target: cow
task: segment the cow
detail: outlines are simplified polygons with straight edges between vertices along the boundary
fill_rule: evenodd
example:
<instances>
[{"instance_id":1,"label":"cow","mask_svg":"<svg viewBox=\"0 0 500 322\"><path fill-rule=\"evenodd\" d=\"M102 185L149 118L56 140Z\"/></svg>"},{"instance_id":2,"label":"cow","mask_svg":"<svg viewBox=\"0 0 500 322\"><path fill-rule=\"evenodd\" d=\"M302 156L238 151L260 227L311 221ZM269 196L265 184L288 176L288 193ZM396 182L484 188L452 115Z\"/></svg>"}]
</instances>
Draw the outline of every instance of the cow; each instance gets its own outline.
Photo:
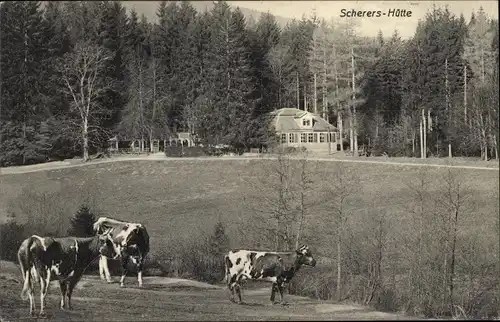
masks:
<instances>
[{"instance_id":1,"label":"cow","mask_svg":"<svg viewBox=\"0 0 500 322\"><path fill-rule=\"evenodd\" d=\"M115 244L120 250L120 255L122 270L122 274L120 282L120 287L124 287L124 280L128 270L127 266L130 259L136 265L138 276L138 281L139 287L143 287L142 272L145 259L150 249L149 236L145 226L139 223L134 223L126 222L106 217L99 217L93 226L95 232L100 233L106 229L110 229L110 234ZM108 258L102 255L99 262L99 271L102 280L106 280L109 284L112 282L108 266Z\"/></svg>"},{"instance_id":2,"label":"cow","mask_svg":"<svg viewBox=\"0 0 500 322\"><path fill-rule=\"evenodd\" d=\"M303 264L314 267L316 263L308 246L303 245L293 252L274 252L243 250L231 250L225 257L225 278L231 294L230 299L234 303L234 293L238 294L239 303L242 303L240 282L247 280L260 280L267 281L272 283L271 302L275 305L275 293L277 289L280 294L280 303L284 305L283 294L284 285L290 281Z\"/></svg>"},{"instance_id":3,"label":"cow","mask_svg":"<svg viewBox=\"0 0 500 322\"><path fill-rule=\"evenodd\" d=\"M77 237L67 237L57 238L34 235L24 240L20 246L17 255L24 281L21 296L22 300L30 299L30 315L33 315L36 308L34 297L34 281L39 282L41 289L40 298L41 302L40 307L40 316L45 316L45 300L51 280L58 280L60 285L61 297L60 307L64 310L67 306L71 311L71 297L74 288L91 262L98 258L101 254L115 259L119 255L108 231L102 234L92 237L85 238Z\"/></svg>"}]
</instances>

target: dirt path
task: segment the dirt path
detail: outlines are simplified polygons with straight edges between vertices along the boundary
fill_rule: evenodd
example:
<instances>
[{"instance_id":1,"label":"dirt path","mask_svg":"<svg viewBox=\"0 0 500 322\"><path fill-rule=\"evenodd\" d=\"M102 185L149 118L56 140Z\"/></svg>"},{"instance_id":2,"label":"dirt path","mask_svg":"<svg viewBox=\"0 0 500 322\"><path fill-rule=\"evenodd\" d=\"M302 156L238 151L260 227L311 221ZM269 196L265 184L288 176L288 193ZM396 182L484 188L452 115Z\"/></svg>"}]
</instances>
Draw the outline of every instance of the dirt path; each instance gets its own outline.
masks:
<instances>
[{"instance_id":1,"label":"dirt path","mask_svg":"<svg viewBox=\"0 0 500 322\"><path fill-rule=\"evenodd\" d=\"M127 278L128 287L120 288L117 283L109 284L104 283L95 276L85 276L75 290L73 300L74 311L61 311L58 306L60 298L57 281L52 283L47 301L47 312L51 321L109 321L198 320L347 320L391 320L410 319L407 316L378 312L366 307L349 304L338 304L285 294L285 298L289 305L285 306L269 304L269 288L253 288L250 284L243 289L243 299L246 304L240 305L229 302L227 288L188 280L158 277L145 277L143 289L137 288L135 278ZM26 319L29 313L29 301L21 301L20 294L22 286L17 267L10 263L0 268L0 321L12 321ZM39 309L39 298L37 294L37 309Z\"/></svg>"},{"instance_id":2,"label":"dirt path","mask_svg":"<svg viewBox=\"0 0 500 322\"><path fill-rule=\"evenodd\" d=\"M78 167L106 163L126 161L212 161L216 162L254 160L271 159L275 157L265 156L234 156L212 157L182 157L166 157L162 154L156 154L147 156L123 156L100 160L94 160L85 164L78 160L63 161L24 166L20 166L0 168L0 174L14 174L27 173L51 170ZM408 161L402 162L350 159L342 158L309 157L308 159L313 161L332 162L358 163L379 164L402 166L433 167L447 168L451 167L461 169L485 170L499 172L498 162L492 161L491 166L473 166L458 164L450 165L446 164L416 163L421 159L408 159Z\"/></svg>"}]
</instances>

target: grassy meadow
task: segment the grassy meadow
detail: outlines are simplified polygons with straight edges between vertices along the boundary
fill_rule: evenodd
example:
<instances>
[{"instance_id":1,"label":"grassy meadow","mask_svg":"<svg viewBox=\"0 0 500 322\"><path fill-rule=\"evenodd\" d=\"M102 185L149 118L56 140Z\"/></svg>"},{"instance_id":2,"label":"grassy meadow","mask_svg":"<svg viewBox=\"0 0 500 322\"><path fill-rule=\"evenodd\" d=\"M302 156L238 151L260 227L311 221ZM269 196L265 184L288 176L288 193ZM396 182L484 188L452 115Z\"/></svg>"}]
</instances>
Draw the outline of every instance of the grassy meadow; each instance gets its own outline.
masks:
<instances>
[{"instance_id":1,"label":"grassy meadow","mask_svg":"<svg viewBox=\"0 0 500 322\"><path fill-rule=\"evenodd\" d=\"M420 222L421 241L425 238L426 259L418 258L420 264L429 268L418 273L428 276L422 282L430 285L419 286L420 294L438 292L427 289L440 277L425 275L435 270L436 263L441 263L440 246L444 241L440 240L433 229L440 225L439 209L448 209L442 196L447 192L446 179L452 177L461 184L461 196L456 238L456 274L476 287L478 297L484 296L483 283L491 283L491 275L498 260L498 171L490 171L466 169L426 168L397 165L323 162L307 161L308 188L305 194L305 222L301 243L308 242L320 264L314 269L301 270L293 292L330 299L334 297L337 230L333 200L337 200L338 178L335 173L341 167L349 176L347 183L351 190L343 205L345 221L342 232L343 258L343 298L369 303L364 295L356 295L365 275L370 280L375 274L385 287L379 286L379 299L393 297L392 305L378 304L385 310L403 310L418 314L431 315L421 306L418 310L406 302L413 296L410 289L404 297L396 291L407 281L412 285L415 264L416 210L424 209L420 214L426 223ZM278 202L278 174L282 169L277 160L234 160L223 162L204 160L164 160L158 161L126 161L113 163L91 164L87 166L0 176L0 216L14 215L17 222L28 222L29 226L43 227L54 234L64 235L71 216L82 203L88 204L100 214L145 224L151 237L151 257L170 261L190 242L212 234L215 224L220 221L225 224L231 247L269 248L272 244L258 233L263 214L272 213ZM419 204L415 189L421 178L425 178L425 201ZM297 177L297 161L292 161L286 171L292 177ZM370 269L375 262L379 268L377 275ZM490 314L471 309L468 314ZM316 274L322 278L313 282ZM421 297L419 303L428 303Z\"/></svg>"}]
</instances>

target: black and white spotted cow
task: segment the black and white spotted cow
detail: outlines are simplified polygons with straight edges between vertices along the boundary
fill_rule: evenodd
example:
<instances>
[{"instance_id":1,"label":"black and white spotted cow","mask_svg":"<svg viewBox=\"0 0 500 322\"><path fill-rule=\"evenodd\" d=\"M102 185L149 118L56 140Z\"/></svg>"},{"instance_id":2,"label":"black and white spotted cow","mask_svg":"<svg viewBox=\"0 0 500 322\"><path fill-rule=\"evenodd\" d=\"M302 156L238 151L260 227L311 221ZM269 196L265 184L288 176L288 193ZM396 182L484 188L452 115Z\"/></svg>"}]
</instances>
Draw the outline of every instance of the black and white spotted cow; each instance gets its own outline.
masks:
<instances>
[{"instance_id":1,"label":"black and white spotted cow","mask_svg":"<svg viewBox=\"0 0 500 322\"><path fill-rule=\"evenodd\" d=\"M241 282L245 280L260 280L267 281L272 283L271 301L274 305L275 293L277 289L280 294L281 304L284 304L283 297L284 284L289 282L302 265L306 265L314 267L316 263L308 246L303 245L294 252L272 252L245 250L231 250L225 257L226 279L228 287L231 293L230 301L235 302L234 293L238 294L239 303L242 303L241 294Z\"/></svg>"},{"instance_id":2,"label":"black and white spotted cow","mask_svg":"<svg viewBox=\"0 0 500 322\"><path fill-rule=\"evenodd\" d=\"M114 245L108 232L104 232L103 234L88 238L66 237L62 238L42 237L34 235L24 240L21 245L18 251L18 259L23 276L24 282L21 297L25 301L29 296L30 304L30 314L33 315L35 310L34 289L34 282L39 282L41 289L40 298L41 302L40 307L40 315L44 316L45 300L51 280L59 280L61 295L60 309L65 309L66 305L71 310L71 299L72 291L91 262L102 255L114 258L118 256L118 252Z\"/></svg>"},{"instance_id":3,"label":"black and white spotted cow","mask_svg":"<svg viewBox=\"0 0 500 322\"><path fill-rule=\"evenodd\" d=\"M124 282L127 272L127 266L130 259L136 265L138 276L138 283L141 288L143 284L142 275L143 266L146 256L150 249L149 236L145 226L139 223L134 223L126 222L106 217L100 217L94 224L94 232L99 233L109 228L113 241L120 251L120 255L122 270L122 274L119 286L124 287ZM108 258L102 255L99 264L99 268L101 279L112 282L108 266Z\"/></svg>"}]
</instances>

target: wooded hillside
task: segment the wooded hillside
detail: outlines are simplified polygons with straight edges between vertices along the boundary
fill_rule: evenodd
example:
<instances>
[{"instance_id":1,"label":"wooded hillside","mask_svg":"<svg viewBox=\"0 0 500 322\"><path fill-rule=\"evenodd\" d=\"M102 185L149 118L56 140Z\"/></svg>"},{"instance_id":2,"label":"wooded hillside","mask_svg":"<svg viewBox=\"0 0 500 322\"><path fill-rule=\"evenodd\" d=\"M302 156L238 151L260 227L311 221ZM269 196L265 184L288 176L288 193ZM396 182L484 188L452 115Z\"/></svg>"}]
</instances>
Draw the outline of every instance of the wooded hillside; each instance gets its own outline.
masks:
<instances>
[{"instance_id":1,"label":"wooded hillside","mask_svg":"<svg viewBox=\"0 0 500 322\"><path fill-rule=\"evenodd\" d=\"M181 130L195 133L205 142L225 142L243 150L269 141L265 116L271 110L286 107L295 107L319 113L338 126L354 154L364 144L374 155L385 152L392 156L420 156L423 149L426 156L447 155L450 146L455 156L480 156L484 159L498 158L498 21L490 19L482 9L467 18L455 16L446 9L434 8L419 25L413 38L407 41L401 40L396 29L392 35L380 35L374 39L356 36L356 25L342 21L324 21L312 16L291 22L282 29L271 14L262 14L258 21L249 24L240 10L220 0L210 11L198 13L188 2L159 3L157 23L151 23L133 11L127 11L121 2L48 2L42 7L40 2L13 1L1 3L0 14L1 44L0 48L1 90L0 119L0 166L43 162L49 158L64 158L88 154L107 146L107 140L118 133L123 137L148 140ZM421 144L420 130L427 144Z\"/></svg>"}]
</instances>

